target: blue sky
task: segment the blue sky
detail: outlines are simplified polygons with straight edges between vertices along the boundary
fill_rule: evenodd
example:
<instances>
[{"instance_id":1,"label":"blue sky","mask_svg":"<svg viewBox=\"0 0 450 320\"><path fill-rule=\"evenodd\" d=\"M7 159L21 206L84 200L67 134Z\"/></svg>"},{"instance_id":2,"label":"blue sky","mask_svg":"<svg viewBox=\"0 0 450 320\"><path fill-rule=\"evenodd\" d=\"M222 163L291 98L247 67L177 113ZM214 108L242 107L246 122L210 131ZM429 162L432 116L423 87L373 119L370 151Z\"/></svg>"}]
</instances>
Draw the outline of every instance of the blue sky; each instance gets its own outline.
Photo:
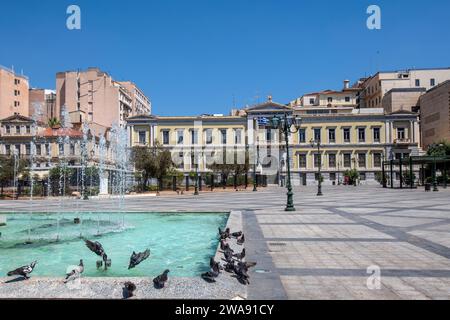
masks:
<instances>
[{"instance_id":1,"label":"blue sky","mask_svg":"<svg viewBox=\"0 0 450 320\"><path fill-rule=\"evenodd\" d=\"M286 103L307 92L325 89L341 89L343 79L356 80L375 71L419 67L450 67L450 0L417 1L413 0L366 1L362 0L321 1L283 0L137 0L118 1L93 0L54 0L18 1L0 1L0 37L2 45L0 49L0 64L22 71L30 77L32 87L55 88L55 72L97 66L108 72L117 80L133 80L152 99L156 115L190 115L204 113L228 113L233 106L242 107L264 100L267 95L272 94L275 101ZM78 4L82 11L82 31L70 31L66 29L66 10L69 4ZM377 32L366 29L366 8L372 4L380 5L382 12L382 29Z\"/></svg>"}]
</instances>

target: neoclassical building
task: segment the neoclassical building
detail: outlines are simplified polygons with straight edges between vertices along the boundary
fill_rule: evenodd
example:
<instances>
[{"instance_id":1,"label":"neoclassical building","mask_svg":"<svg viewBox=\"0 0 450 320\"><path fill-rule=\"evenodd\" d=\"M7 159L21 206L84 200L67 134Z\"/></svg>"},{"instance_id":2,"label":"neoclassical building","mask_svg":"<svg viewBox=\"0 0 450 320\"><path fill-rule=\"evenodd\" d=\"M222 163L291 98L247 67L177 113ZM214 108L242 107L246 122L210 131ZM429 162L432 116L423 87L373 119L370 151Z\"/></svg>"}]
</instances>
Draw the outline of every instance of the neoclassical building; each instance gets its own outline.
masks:
<instances>
[{"instance_id":1,"label":"neoclassical building","mask_svg":"<svg viewBox=\"0 0 450 320\"><path fill-rule=\"evenodd\" d=\"M245 159L245 151L249 153L250 175L255 167L258 175L264 176L269 184L284 184L287 169L286 148L283 135L279 131L272 128L271 121L274 117L298 117L302 120L299 130L289 135L290 166L292 174L292 180L295 185L317 185L319 164L325 184L338 184L342 182L345 170L357 169L360 174L361 183L376 183L376 174L382 171L382 161L421 154L418 114L402 110L386 115L384 110L371 108L361 109L335 105L298 106L286 105L274 102L270 96L266 102L235 112L233 116L207 115L195 117L163 117L142 115L128 118L127 123L130 146L154 146L157 142L172 152L172 158L177 169L187 174L193 171L197 163L199 172L204 173L209 171L208 162L223 158L225 154L235 154L226 161L237 161ZM316 144L311 146L311 141L321 141L320 153Z\"/></svg>"}]
</instances>

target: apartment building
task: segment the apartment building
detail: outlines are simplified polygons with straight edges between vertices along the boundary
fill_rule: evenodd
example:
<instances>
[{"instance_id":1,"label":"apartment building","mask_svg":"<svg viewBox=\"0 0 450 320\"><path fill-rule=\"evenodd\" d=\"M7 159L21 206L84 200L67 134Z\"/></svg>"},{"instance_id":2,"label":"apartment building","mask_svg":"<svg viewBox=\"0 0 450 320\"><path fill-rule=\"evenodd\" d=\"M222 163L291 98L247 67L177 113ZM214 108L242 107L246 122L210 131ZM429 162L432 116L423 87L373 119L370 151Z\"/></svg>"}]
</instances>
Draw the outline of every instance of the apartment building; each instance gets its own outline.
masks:
<instances>
[{"instance_id":1,"label":"apartment building","mask_svg":"<svg viewBox=\"0 0 450 320\"><path fill-rule=\"evenodd\" d=\"M402 88L425 88L425 90L429 90L443 82L450 79L450 68L432 68L428 69L413 69L401 71L395 71L379 72L373 76L365 80L361 85L362 90L359 97L359 108L379 108L383 107L382 100L387 93L393 89Z\"/></svg>"},{"instance_id":2,"label":"apartment building","mask_svg":"<svg viewBox=\"0 0 450 320\"><path fill-rule=\"evenodd\" d=\"M354 86L350 87L350 80L344 80L344 85L343 89L339 91L331 90L327 90L306 94L299 98L289 103L289 107L294 107L311 108L311 110L317 110L316 106L317 107L340 108L344 108L346 107L350 110L357 106L357 100L358 92L362 89ZM322 110L326 113L327 108Z\"/></svg>"},{"instance_id":3,"label":"apartment building","mask_svg":"<svg viewBox=\"0 0 450 320\"><path fill-rule=\"evenodd\" d=\"M29 80L26 76L15 73L14 70L1 66L0 67L0 119L6 118L16 113L25 116L29 116Z\"/></svg>"},{"instance_id":4,"label":"apartment building","mask_svg":"<svg viewBox=\"0 0 450 320\"><path fill-rule=\"evenodd\" d=\"M59 118L56 109L56 92L53 90L33 88L29 90L29 116L43 122L47 123L49 119L55 118ZM39 110L35 110L38 108Z\"/></svg>"},{"instance_id":5,"label":"apartment building","mask_svg":"<svg viewBox=\"0 0 450 320\"><path fill-rule=\"evenodd\" d=\"M132 115L134 116L143 114L144 115L151 115L151 102L149 98L143 93L143 91L138 88L136 84L130 81L126 81L124 82L118 82L126 88L131 95L132 101Z\"/></svg>"},{"instance_id":6,"label":"apartment building","mask_svg":"<svg viewBox=\"0 0 450 320\"><path fill-rule=\"evenodd\" d=\"M431 144L438 143L444 140L450 141L450 80L449 80L430 90L420 97L420 110L421 118L422 140L422 148L427 149Z\"/></svg>"},{"instance_id":7,"label":"apartment building","mask_svg":"<svg viewBox=\"0 0 450 320\"><path fill-rule=\"evenodd\" d=\"M116 81L108 74L97 68L90 68L85 71L70 71L57 73L56 78L56 103L57 113L61 115L61 109L65 106L71 117L72 122L83 122L94 123L106 127L110 127L115 123L122 127L126 125L126 119L133 114L132 106L133 96L121 83Z\"/></svg>"}]
</instances>

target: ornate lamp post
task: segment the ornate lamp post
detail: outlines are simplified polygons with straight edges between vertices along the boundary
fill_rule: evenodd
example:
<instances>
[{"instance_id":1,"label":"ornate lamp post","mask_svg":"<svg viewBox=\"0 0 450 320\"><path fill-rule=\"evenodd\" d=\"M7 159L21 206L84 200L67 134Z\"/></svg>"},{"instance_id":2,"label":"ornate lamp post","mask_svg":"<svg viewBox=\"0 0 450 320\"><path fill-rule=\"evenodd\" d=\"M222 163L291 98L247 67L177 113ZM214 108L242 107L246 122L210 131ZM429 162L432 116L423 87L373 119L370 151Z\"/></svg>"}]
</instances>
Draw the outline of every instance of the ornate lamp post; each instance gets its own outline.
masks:
<instances>
[{"instance_id":1,"label":"ornate lamp post","mask_svg":"<svg viewBox=\"0 0 450 320\"><path fill-rule=\"evenodd\" d=\"M314 140L315 139L311 139L310 144L311 142L311 146L313 149L316 145L317 146L318 152L318 161L319 159L318 168L318 189L317 196L323 196L322 189L322 177L321 172L322 160L322 156L320 151L321 149L321 143L320 139Z\"/></svg>"},{"instance_id":2,"label":"ornate lamp post","mask_svg":"<svg viewBox=\"0 0 450 320\"><path fill-rule=\"evenodd\" d=\"M195 153L195 151L196 150L192 149L194 164L196 169L195 174L195 188L194 195L197 196L199 195L198 178L198 168L199 164L198 163L198 159Z\"/></svg>"},{"instance_id":3,"label":"ornate lamp post","mask_svg":"<svg viewBox=\"0 0 450 320\"><path fill-rule=\"evenodd\" d=\"M293 203L293 194L291 180L290 166L289 145L289 135L295 133L299 131L302 119L299 117L288 116L286 113L282 118L276 116L271 120L273 128L280 130L284 134L286 147L287 176L287 203L285 211L296 211Z\"/></svg>"}]
</instances>

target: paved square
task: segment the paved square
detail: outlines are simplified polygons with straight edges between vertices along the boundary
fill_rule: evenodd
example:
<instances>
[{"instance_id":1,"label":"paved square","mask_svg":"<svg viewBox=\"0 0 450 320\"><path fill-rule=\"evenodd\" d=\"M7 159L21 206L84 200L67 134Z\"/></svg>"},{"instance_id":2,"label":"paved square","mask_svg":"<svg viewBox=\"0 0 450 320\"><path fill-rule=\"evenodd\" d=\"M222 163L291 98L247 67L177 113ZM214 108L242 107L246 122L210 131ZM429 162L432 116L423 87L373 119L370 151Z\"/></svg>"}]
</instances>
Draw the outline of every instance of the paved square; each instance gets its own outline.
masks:
<instances>
[{"instance_id":1,"label":"paved square","mask_svg":"<svg viewBox=\"0 0 450 320\"><path fill-rule=\"evenodd\" d=\"M274 187L254 192L216 193L210 194L156 197L138 197L128 198L123 206L125 211L206 211L210 212L235 210L242 212L248 260L258 262L257 268L251 271L251 284L247 289L248 299L450 299L450 190L442 189L438 192L425 192L421 189L411 190L399 190L383 189L377 186L345 187L324 187L324 197L316 197L316 188L308 187L295 188L295 204L297 212L285 213L286 189ZM102 200L80 201L70 200L65 206L85 211L109 210L117 212L117 200ZM30 211L29 201L2 201L0 205L0 211ZM367 282L371 275L367 272L369 267L380 267L380 289L369 289ZM34 211L56 211L60 207L57 200L35 201Z\"/></svg>"}]
</instances>

